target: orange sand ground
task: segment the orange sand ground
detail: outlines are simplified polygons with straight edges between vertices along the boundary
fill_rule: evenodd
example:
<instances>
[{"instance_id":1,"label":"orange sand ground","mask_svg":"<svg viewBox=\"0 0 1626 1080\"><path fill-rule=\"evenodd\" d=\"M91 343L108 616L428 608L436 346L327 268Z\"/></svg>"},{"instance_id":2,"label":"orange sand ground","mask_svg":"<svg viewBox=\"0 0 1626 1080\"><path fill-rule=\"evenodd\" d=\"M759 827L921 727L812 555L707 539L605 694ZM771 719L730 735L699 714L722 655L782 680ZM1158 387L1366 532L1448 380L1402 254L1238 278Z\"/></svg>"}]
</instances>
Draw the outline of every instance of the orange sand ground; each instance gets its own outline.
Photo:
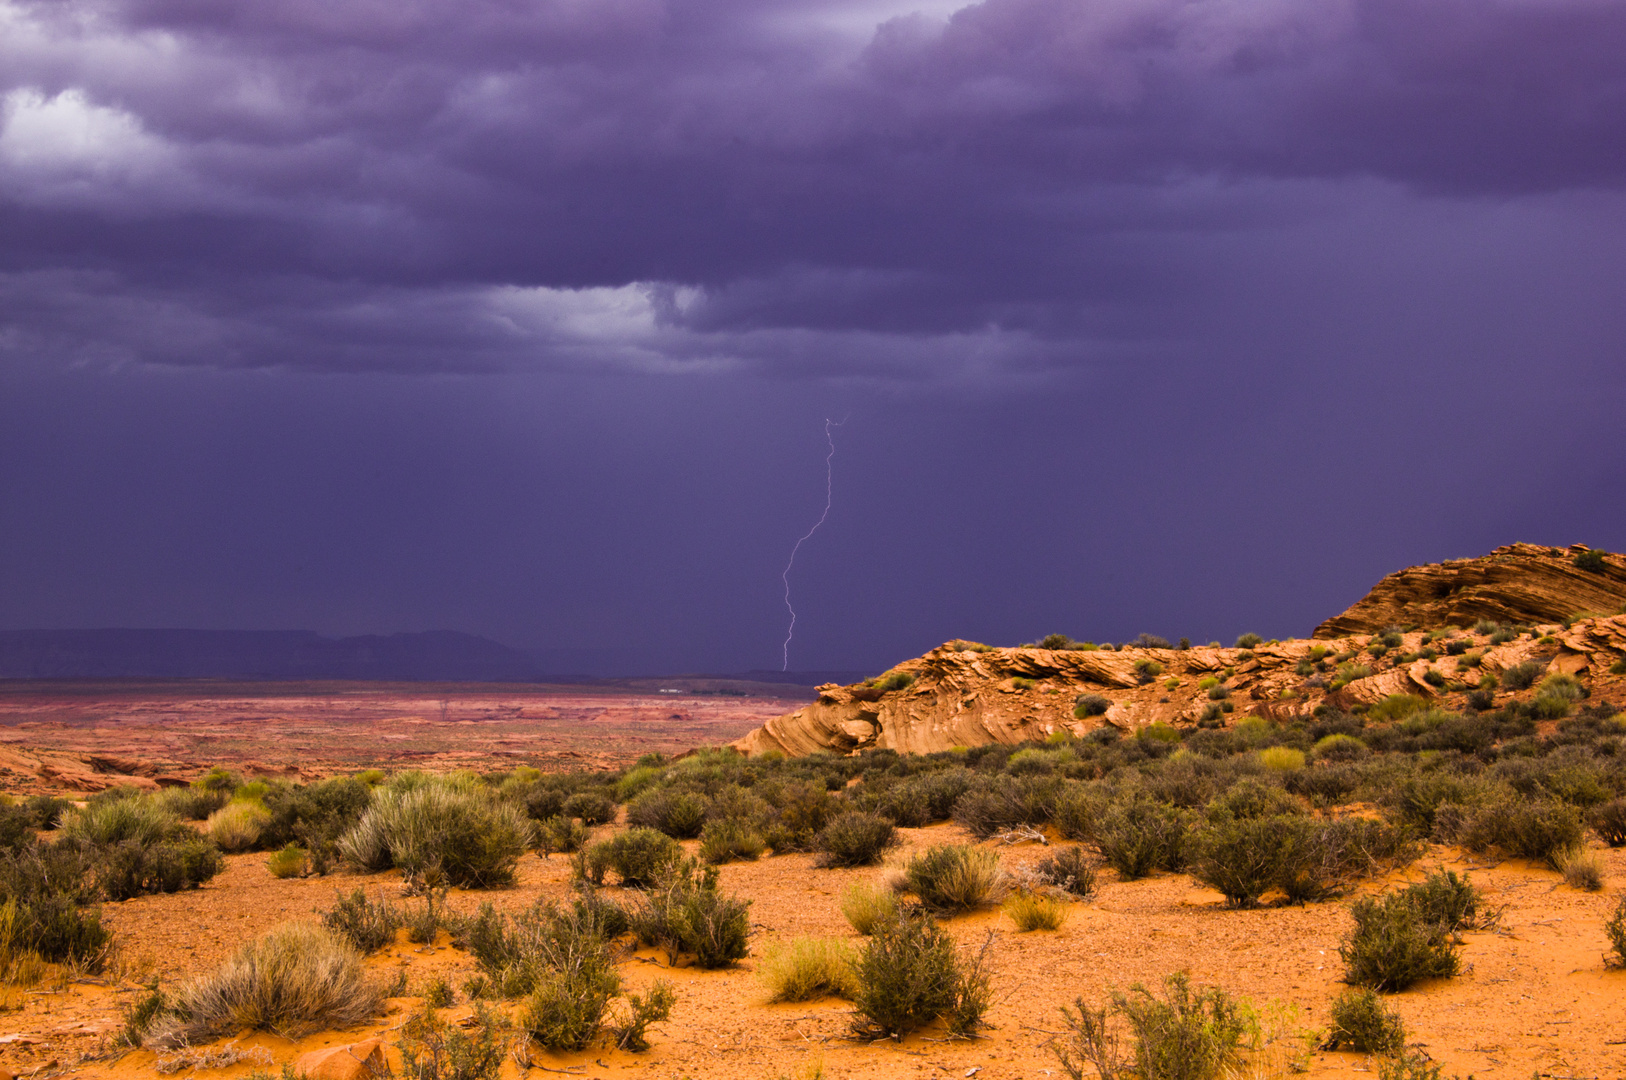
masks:
<instances>
[{"instance_id":1,"label":"orange sand ground","mask_svg":"<svg viewBox=\"0 0 1626 1080\"><path fill-rule=\"evenodd\" d=\"M1057 1008L1080 994L1098 1001L1106 989L1180 970L1256 1001L1296 1004L1308 1026L1324 1026L1329 1002L1341 989L1337 944L1350 922L1343 903L1232 912L1182 874L1120 884L1108 870L1098 898L1076 905L1060 932L1019 934L997 910L950 921L955 938L970 949L993 930L996 1001L987 1035L972 1041L946 1041L932 1029L897 1043L864 1044L845 1037L851 1007L838 1000L767 1006L752 970L765 945L796 935L854 936L838 912L838 894L848 882L876 877L878 870L816 870L806 856L782 856L722 868L723 887L753 899L753 957L729 972L669 971L654 950L630 956L621 968L633 988L661 976L675 981L680 999L670 1021L653 1029L653 1049L643 1054L598 1052L562 1057L536 1052L537 1075L767 1078L804 1075L815 1062L831 1077L975 1077L980 1080L1063 1076L1044 1044L1062 1028ZM1605 971L1603 923L1626 879L1626 850L1602 850L1609 887L1604 893L1575 892L1552 872L1521 863L1471 864L1453 850L1439 848L1386 885L1417 878L1440 864L1468 870L1494 907L1506 905L1499 931L1465 934L1464 974L1389 997L1406 1021L1410 1039L1453 1073L1488 1077L1613 1078L1626 1074L1626 971ZM261 854L230 856L228 870L199 891L105 905L105 919L119 933L127 974L26 993L21 1010L0 1015L0 1062L21 1076L150 1077L160 1059L149 1051L109 1052L120 1004L131 999L145 971L171 981L208 971L239 944L283 920L309 917L332 903L335 888L362 885L402 903L395 874L280 881L270 877ZM450 905L466 914L488 899L508 910L569 892L568 862L528 855L521 860L518 887L493 893L455 893ZM473 970L472 958L447 946L417 947L401 942L367 963L382 979L406 965L413 989L441 972L457 987ZM293 1043L264 1033L240 1038L239 1049L261 1048L279 1064L304 1051L396 1029L417 1003L397 998L389 1015L361 1028ZM1314 1077L1375 1077L1377 1064L1356 1053L1316 1053L1309 1071ZM956 825L904 831L908 850L928 843L968 839ZM1044 849L1029 843L1001 850L1007 866L1036 860ZM246 1059L232 1068L181 1070L186 1075L228 1078L246 1074L255 1064ZM471 1011L462 998L446 1015L460 1018ZM511 1059L503 1075L521 1075Z\"/></svg>"}]
</instances>

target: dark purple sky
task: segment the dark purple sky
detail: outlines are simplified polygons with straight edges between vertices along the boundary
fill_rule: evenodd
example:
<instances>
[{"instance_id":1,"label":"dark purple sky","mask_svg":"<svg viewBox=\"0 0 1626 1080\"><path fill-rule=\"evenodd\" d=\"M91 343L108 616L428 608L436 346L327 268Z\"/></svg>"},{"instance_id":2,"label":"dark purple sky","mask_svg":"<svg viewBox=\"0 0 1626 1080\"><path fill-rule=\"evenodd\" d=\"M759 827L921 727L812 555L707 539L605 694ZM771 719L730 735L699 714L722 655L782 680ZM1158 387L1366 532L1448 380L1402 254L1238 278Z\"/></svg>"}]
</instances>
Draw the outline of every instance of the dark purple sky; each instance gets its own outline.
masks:
<instances>
[{"instance_id":1,"label":"dark purple sky","mask_svg":"<svg viewBox=\"0 0 1626 1080\"><path fill-rule=\"evenodd\" d=\"M1055 630L1098 639L1303 634L1392 569L1520 540L1626 549L1626 4L1615 0L988 0L984 3L688 0L0 0L0 628L135 626L314 629L328 634L457 628L523 647L635 650L613 664L639 670L776 668L785 621L778 578L791 545L823 508L824 418L840 417L833 512L797 558L795 668L881 667L957 635L1013 644Z\"/></svg>"}]
</instances>

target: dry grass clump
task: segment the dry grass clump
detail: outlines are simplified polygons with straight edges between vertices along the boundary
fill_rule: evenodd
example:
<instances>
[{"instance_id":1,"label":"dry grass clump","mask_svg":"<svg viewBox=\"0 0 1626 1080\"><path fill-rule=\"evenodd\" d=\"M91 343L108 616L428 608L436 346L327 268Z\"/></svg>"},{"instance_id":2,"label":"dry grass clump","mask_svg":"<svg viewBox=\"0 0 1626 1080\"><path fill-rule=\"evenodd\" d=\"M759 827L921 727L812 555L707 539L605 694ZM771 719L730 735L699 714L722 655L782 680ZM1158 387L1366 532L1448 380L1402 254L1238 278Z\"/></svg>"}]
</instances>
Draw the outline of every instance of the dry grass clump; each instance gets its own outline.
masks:
<instances>
[{"instance_id":1,"label":"dry grass clump","mask_svg":"<svg viewBox=\"0 0 1626 1080\"><path fill-rule=\"evenodd\" d=\"M1029 891L1021 891L1012 896L1003 907L1005 914L1011 918L1021 932L1040 930L1058 930L1067 918L1070 909L1064 901L1043 894Z\"/></svg>"},{"instance_id":2,"label":"dry grass clump","mask_svg":"<svg viewBox=\"0 0 1626 1080\"><path fill-rule=\"evenodd\" d=\"M209 834L224 851L235 852L247 851L256 845L262 832L271 819L271 815L264 805L256 801L233 801L208 815L206 827Z\"/></svg>"},{"instance_id":3,"label":"dry grass clump","mask_svg":"<svg viewBox=\"0 0 1626 1080\"><path fill-rule=\"evenodd\" d=\"M872 934L877 927L896 920L899 912L897 897L892 889L877 883L856 882L847 887L841 894L840 905L843 915L856 932L865 936Z\"/></svg>"},{"instance_id":4,"label":"dry grass clump","mask_svg":"<svg viewBox=\"0 0 1626 1080\"><path fill-rule=\"evenodd\" d=\"M998 854L994 850L968 845L934 845L911 858L905 869L906 886L926 907L939 911L968 911L996 901L1006 891L1006 878L999 866Z\"/></svg>"},{"instance_id":5,"label":"dry grass clump","mask_svg":"<svg viewBox=\"0 0 1626 1080\"><path fill-rule=\"evenodd\" d=\"M468 888L491 888L513 884L515 863L532 842L531 826L524 812L512 803L498 798L492 791L457 775L421 778L404 773L376 792L373 802L354 827L337 842L341 855L367 871L399 868L411 879L426 880L437 875L452 885Z\"/></svg>"},{"instance_id":6,"label":"dry grass clump","mask_svg":"<svg viewBox=\"0 0 1626 1080\"><path fill-rule=\"evenodd\" d=\"M833 996L851 999L857 991L857 978L854 972L855 952L851 946L837 939L798 937L787 943L770 946L758 968L758 977L768 990L770 1002L801 1002Z\"/></svg>"},{"instance_id":7,"label":"dry grass clump","mask_svg":"<svg viewBox=\"0 0 1626 1080\"><path fill-rule=\"evenodd\" d=\"M274 1032L288 1038L299 1038L316 1031L350 1028L380 1013L383 1001L379 988L364 979L360 953L333 932L310 923L286 923L246 945L214 972L185 984L176 992L168 1010L152 1019L143 1034L146 1044L165 1048L202 1041L246 1028Z\"/></svg>"},{"instance_id":8,"label":"dry grass clump","mask_svg":"<svg viewBox=\"0 0 1626 1080\"><path fill-rule=\"evenodd\" d=\"M1565 882L1572 887L1592 892L1600 891L1604 888L1603 868L1602 861L1596 853L1577 848L1562 859L1561 869Z\"/></svg>"}]
</instances>

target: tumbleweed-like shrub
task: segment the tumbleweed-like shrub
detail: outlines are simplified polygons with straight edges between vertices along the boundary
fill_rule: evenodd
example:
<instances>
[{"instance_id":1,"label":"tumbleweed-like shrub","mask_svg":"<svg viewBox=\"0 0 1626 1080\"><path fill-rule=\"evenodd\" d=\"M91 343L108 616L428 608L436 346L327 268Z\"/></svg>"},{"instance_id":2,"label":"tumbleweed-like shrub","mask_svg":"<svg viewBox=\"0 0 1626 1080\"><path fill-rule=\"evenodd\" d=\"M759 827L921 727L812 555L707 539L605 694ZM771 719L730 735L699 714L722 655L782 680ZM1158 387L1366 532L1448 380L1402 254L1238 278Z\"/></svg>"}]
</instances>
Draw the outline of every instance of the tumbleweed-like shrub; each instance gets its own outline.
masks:
<instances>
[{"instance_id":1,"label":"tumbleweed-like shrub","mask_svg":"<svg viewBox=\"0 0 1626 1080\"><path fill-rule=\"evenodd\" d=\"M410 878L438 877L449 884L467 888L491 888L512 884L516 861L532 843L530 822L515 804L498 798L490 789L461 782L455 777L434 777L419 784L378 789L373 802L354 827L337 844L342 855L362 869L372 871L399 868Z\"/></svg>"},{"instance_id":2,"label":"tumbleweed-like shrub","mask_svg":"<svg viewBox=\"0 0 1626 1080\"><path fill-rule=\"evenodd\" d=\"M926 907L939 912L964 912L997 901L1006 889L1006 877L1000 868L998 854L992 849L968 845L945 844L933 846L914 855L904 868L907 887Z\"/></svg>"}]
</instances>

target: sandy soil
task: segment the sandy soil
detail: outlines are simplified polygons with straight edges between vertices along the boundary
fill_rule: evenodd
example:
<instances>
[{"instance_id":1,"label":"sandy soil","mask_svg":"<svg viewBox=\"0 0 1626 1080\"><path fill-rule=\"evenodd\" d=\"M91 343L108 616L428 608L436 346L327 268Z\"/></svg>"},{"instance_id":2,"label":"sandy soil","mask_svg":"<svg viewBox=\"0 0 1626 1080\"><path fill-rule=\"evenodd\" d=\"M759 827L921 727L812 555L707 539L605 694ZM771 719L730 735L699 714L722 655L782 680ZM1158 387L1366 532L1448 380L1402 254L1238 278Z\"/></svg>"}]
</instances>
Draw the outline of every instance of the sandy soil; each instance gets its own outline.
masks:
<instances>
[{"instance_id":1,"label":"sandy soil","mask_svg":"<svg viewBox=\"0 0 1626 1080\"><path fill-rule=\"evenodd\" d=\"M965 949L975 948L993 931L997 997L984 1038L950 1042L931 1029L898 1043L865 1044L846 1037L851 1007L836 999L797 1005L766 1005L750 959L729 971L668 970L656 951L629 956L622 970L634 988L660 976L675 981L680 999L671 1021L657 1027L650 1052L535 1056L537 1068L590 1077L794 1077L818 1062L831 1077L968 1077L989 1080L1063 1075L1045 1045L1062 1027L1057 1007L1080 995L1098 1001L1107 989L1181 970L1255 1001L1295 1004L1306 1027L1324 1026L1329 1002L1342 989L1337 945L1350 920L1342 903L1233 912L1183 874L1121 884L1109 872L1097 899L1074 905L1061 931L1020 934L997 909L952 920L948 926ZM1626 878L1626 850L1602 850L1610 888L1594 895L1569 889L1552 872L1521 863L1471 864L1453 850L1437 848L1409 871L1373 888L1415 879L1440 864L1468 870L1493 906L1505 906L1499 931L1465 934L1464 974L1392 996L1414 1043L1453 1073L1490 1077L1605 1078L1626 1074L1626 971L1605 971L1603 922ZM27 994L20 1010L0 1015L0 1062L19 1075L150 1076L161 1059L150 1052L110 1053L119 1010L146 973L171 981L208 970L242 942L283 920L309 917L331 904L335 888L366 887L399 898L394 874L279 881L268 875L262 855L231 856L229 869L200 891L105 905L105 917L121 937L126 974ZM837 910L842 887L877 870L815 870L803 855L723 867L724 888L753 899L753 958L774 940L803 934L854 937ZM496 893L453 893L451 906L468 913L488 898L506 909L568 894L568 864L528 855L521 861L519 886ZM403 941L367 963L383 979L405 964L411 993L434 975L446 973L455 987L474 970L471 958L453 948L412 946ZM306 1050L391 1032L417 1004L398 998L390 1014L363 1028L320 1035L296 1044L265 1034L241 1037L236 1046L279 1064ZM1377 1064L1353 1053L1316 1053L1309 1068L1315 1077L1373 1076ZM908 847L967 838L956 826L905 831ZM1007 866L1038 859L1044 849L1031 844L1001 849ZM231 1067L181 1070L211 1077L243 1076L256 1062L246 1059ZM462 1000L447 1013L458 1018L470 1011ZM504 1076L521 1075L511 1060Z\"/></svg>"},{"instance_id":2,"label":"sandy soil","mask_svg":"<svg viewBox=\"0 0 1626 1080\"><path fill-rule=\"evenodd\" d=\"M216 763L247 771L309 778L364 767L492 770L530 764L546 770L618 767L649 751L678 752L699 745L721 745L804 702L777 698L602 691L573 687L401 683L29 683L0 681L0 786L15 793L68 789L93 790L132 778L147 783L189 779Z\"/></svg>"}]
</instances>

